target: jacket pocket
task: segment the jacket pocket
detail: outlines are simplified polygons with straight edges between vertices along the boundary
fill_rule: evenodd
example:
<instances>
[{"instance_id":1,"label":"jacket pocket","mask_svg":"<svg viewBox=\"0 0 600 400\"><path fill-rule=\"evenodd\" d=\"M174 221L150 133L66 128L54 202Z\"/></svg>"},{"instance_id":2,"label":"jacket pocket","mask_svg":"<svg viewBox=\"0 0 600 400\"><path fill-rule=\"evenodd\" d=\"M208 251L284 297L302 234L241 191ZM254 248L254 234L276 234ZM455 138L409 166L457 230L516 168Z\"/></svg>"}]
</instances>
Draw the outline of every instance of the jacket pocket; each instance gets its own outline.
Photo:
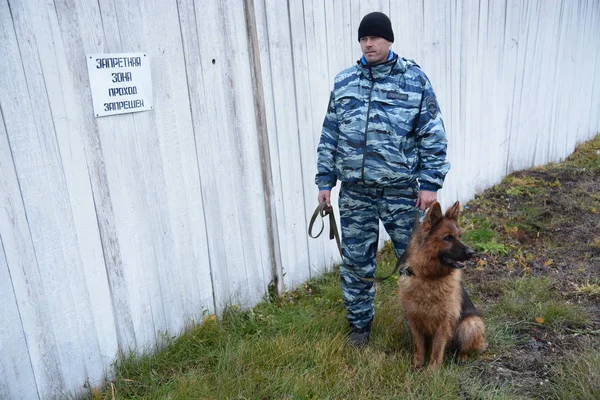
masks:
<instances>
[{"instance_id":1,"label":"jacket pocket","mask_svg":"<svg viewBox=\"0 0 600 400\"><path fill-rule=\"evenodd\" d=\"M372 113L372 118L377 118L380 122L380 128L386 131L390 134L402 137L408 136L412 130L416 118L418 118L419 110L418 106L409 100L382 98L373 99L373 104L372 110L376 113Z\"/></svg>"},{"instance_id":2,"label":"jacket pocket","mask_svg":"<svg viewBox=\"0 0 600 400\"><path fill-rule=\"evenodd\" d=\"M361 117L361 113L364 112L365 106L364 101L357 94L351 93L346 93L337 99L336 111L338 120L341 127L345 126L350 125L354 122Z\"/></svg>"}]
</instances>

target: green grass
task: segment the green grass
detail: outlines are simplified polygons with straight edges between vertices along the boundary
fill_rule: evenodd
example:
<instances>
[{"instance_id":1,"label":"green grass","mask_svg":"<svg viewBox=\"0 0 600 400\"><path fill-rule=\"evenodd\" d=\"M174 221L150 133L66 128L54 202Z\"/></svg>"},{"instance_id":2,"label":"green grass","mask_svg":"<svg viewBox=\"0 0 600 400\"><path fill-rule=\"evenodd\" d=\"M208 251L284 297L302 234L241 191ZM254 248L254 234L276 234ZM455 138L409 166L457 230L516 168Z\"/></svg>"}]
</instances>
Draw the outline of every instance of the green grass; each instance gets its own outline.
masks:
<instances>
[{"instance_id":1,"label":"green grass","mask_svg":"<svg viewBox=\"0 0 600 400\"><path fill-rule=\"evenodd\" d=\"M469 288L472 298L482 313L490 346L487 354L461 365L449 356L438 373L411 369L412 344L404 319L395 298L397 279L396 275L378 286L375 304L376 312L371 343L365 348L357 351L346 344L347 325L339 285L339 272L334 271L304 284L296 290L278 297L267 296L264 302L249 310L230 307L218 318L209 316L202 322L190 328L159 351L141 356L123 355L117 359L115 377L102 388L91 392L89 398L98 399L514 399L537 398L564 399L600 399L600 362L597 333L589 328L590 315L574 304L565 300L551 277L523 276L511 279L504 275ZM514 239L523 234L534 235L561 221L554 221L535 200L560 184L556 182L511 176L472 203L472 211L461 217L464 240L480 252L526 265L535 257ZM569 332L588 341L584 346L571 349L560 363L553 364L550 382L543 387L524 391L509 381L492 379L489 365L518 347L533 328L548 332ZM595 171L600 169L600 135L580 148L562 164L555 164L547 168L575 168ZM379 256L378 275L385 275L393 269L395 260L391 246L387 245ZM576 295L594 300L600 295L599 279L572 288ZM520 198L528 205L517 210L497 205L506 196ZM489 295L486 301L478 300L485 294ZM537 393L532 398L523 393Z\"/></svg>"},{"instance_id":2,"label":"green grass","mask_svg":"<svg viewBox=\"0 0 600 400\"><path fill-rule=\"evenodd\" d=\"M464 234L463 239L468 242L474 246L481 244L489 243L496 238L496 234L487 224L467 232Z\"/></svg>"},{"instance_id":3,"label":"green grass","mask_svg":"<svg viewBox=\"0 0 600 400\"><path fill-rule=\"evenodd\" d=\"M533 325L538 325L550 328L571 327L577 327L589 323L589 318L584 311L575 305L564 301L554 288L551 278L541 277L523 277L517 279L507 280L504 284L502 295L490 310L490 317L505 321L505 325L510 327L514 331L529 329Z\"/></svg>"},{"instance_id":4,"label":"green grass","mask_svg":"<svg viewBox=\"0 0 600 400\"><path fill-rule=\"evenodd\" d=\"M531 177L520 178L510 175L503 179L502 183L505 188L504 190L506 194L513 196L523 196L528 198L532 198L545 192L545 187L548 186L545 182Z\"/></svg>"},{"instance_id":5,"label":"green grass","mask_svg":"<svg viewBox=\"0 0 600 400\"><path fill-rule=\"evenodd\" d=\"M598 299L600 299L600 277L591 282L587 282L580 284L574 284L575 290L576 293L583 296Z\"/></svg>"},{"instance_id":6,"label":"green grass","mask_svg":"<svg viewBox=\"0 0 600 400\"><path fill-rule=\"evenodd\" d=\"M280 298L264 302L250 310L228 309L220 319L208 318L201 324L190 329L160 352L139 357L134 356L122 357L117 364L117 377L101 392L96 392L93 397L99 399L111 399L113 390L117 398L142 399L228 399L345 399L458 399L466 396L485 399L519 399L510 387L489 383L472 364L459 365L450 357L438 374L413 370L410 365L412 351L408 331L395 299L396 279L391 279L380 285L376 300L376 314L371 345L359 351L347 345L345 313L341 300L337 271L306 284L301 288ZM393 264L388 254L382 262Z\"/></svg>"},{"instance_id":7,"label":"green grass","mask_svg":"<svg viewBox=\"0 0 600 400\"><path fill-rule=\"evenodd\" d=\"M492 399L517 399L521 397L507 384L489 382L489 378L481 375L474 361L460 366L450 357L438 374L413 370L410 366L411 344L405 323L394 297L397 279L391 279L380 286L376 300L376 317L371 345L359 351L348 346L345 338L346 326L336 272L305 284L302 288L279 299L264 302L250 310L228 309L221 319L209 318L174 341L162 351L152 355L123 357L118 362L116 379L93 397L111 399L114 390L117 398L144 399L238 399L242 398L287 399L456 399L465 398ZM497 304L484 309L491 354L512 348L518 338L516 332L536 323L535 318L543 315L546 328L580 324L586 321L574 307L554 299L551 280L528 278L500 283L502 295ZM566 367L563 378L568 384L592 390L572 379ZM557 383L559 389L567 384ZM584 361L573 360L578 365Z\"/></svg>"},{"instance_id":8,"label":"green grass","mask_svg":"<svg viewBox=\"0 0 600 400\"><path fill-rule=\"evenodd\" d=\"M478 227L468 230L464 232L462 238L472 249L478 252L495 255L503 255L508 253L508 250L505 244L498 242L499 236L490 226L489 221L485 220L480 222Z\"/></svg>"},{"instance_id":9,"label":"green grass","mask_svg":"<svg viewBox=\"0 0 600 400\"><path fill-rule=\"evenodd\" d=\"M597 351L589 342L582 349L578 349L572 354L566 357L560 364L553 366L552 377L551 384L544 394L547 398L564 399L595 400L600 398L600 356Z\"/></svg>"},{"instance_id":10,"label":"green grass","mask_svg":"<svg viewBox=\"0 0 600 400\"><path fill-rule=\"evenodd\" d=\"M559 164L550 164L554 167L557 166L561 168L568 168L583 169L589 171L600 171L600 133L595 138L578 146L572 154L563 162Z\"/></svg>"}]
</instances>

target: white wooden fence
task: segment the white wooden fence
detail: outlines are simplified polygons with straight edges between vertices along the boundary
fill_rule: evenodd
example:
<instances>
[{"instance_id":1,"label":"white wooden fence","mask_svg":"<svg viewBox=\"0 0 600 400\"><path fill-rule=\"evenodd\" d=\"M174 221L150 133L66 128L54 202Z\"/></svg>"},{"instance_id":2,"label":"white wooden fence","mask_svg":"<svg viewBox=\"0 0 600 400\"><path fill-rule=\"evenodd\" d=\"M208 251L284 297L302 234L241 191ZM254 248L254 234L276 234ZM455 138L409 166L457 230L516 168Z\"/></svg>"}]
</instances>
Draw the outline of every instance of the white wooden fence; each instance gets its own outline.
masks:
<instances>
[{"instance_id":1,"label":"white wooden fence","mask_svg":"<svg viewBox=\"0 0 600 400\"><path fill-rule=\"evenodd\" d=\"M315 152L333 76L361 56L356 31L363 14L378 9L391 15L397 40L392 49L418 62L430 77L437 92L449 137L452 168L440 197L443 203L467 200L511 171L561 159L600 129L600 3L596 0L400 0L378 1L322 0L99 0L0 0L0 345L0 399L50 398L83 391L83 383L100 384L119 350L143 351L160 341L161 334L179 334L186 325L231 304L250 306L261 300L270 282L282 291L326 270L337 260L334 243L307 239L307 218L316 204ZM85 59L86 54L145 52L151 59L155 111L94 118Z\"/></svg>"}]
</instances>

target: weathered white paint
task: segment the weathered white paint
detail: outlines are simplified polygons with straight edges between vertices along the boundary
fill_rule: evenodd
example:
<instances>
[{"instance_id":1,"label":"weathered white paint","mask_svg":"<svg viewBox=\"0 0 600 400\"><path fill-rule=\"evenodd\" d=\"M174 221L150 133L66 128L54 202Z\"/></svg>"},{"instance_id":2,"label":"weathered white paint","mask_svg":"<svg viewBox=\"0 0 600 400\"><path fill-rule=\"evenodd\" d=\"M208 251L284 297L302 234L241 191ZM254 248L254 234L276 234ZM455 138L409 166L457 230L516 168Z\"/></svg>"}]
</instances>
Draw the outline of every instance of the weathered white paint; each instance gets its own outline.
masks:
<instances>
[{"instance_id":1,"label":"weathered white paint","mask_svg":"<svg viewBox=\"0 0 600 400\"><path fill-rule=\"evenodd\" d=\"M199 63L193 63L186 59L188 75L195 68L196 80L187 82L194 89L194 94L190 91L193 115L198 124L193 131L196 140L204 203L206 211L206 226L212 270L212 277L217 309L229 304L253 305L262 298L271 279L271 273L264 199L257 135L249 53L248 35L246 31L243 2L221 1L209 7L205 4L195 4L191 13L179 12L180 19L193 17L194 36L184 38L184 43L189 42L191 46L198 46ZM195 53L186 52L186 57Z\"/></svg>"},{"instance_id":2,"label":"weathered white paint","mask_svg":"<svg viewBox=\"0 0 600 400\"><path fill-rule=\"evenodd\" d=\"M2 123L0 127L0 173L0 205L0 244L3 250L0 256L0 286L3 299L0 315L3 321L1 330L0 351L0 393L7 397L27 399L37 397L39 390L48 390L51 380L61 378L51 375L50 369L57 373L57 368L44 362L43 355L55 353L52 332L45 317L46 311L41 285L41 279L39 275L28 229L18 182L14 168L5 127L5 122L2 114ZM43 334L48 327L48 335ZM1 51L0 56L6 55Z\"/></svg>"},{"instance_id":3,"label":"weathered white paint","mask_svg":"<svg viewBox=\"0 0 600 400\"><path fill-rule=\"evenodd\" d=\"M29 14L39 18L34 22L37 27L36 39L41 58L54 61L41 63L44 76L59 77L59 79L45 79L48 100L53 119L57 137L57 141L62 157L62 165L69 194L76 234L87 288L95 288L89 292L93 321L97 334L101 356L104 362L111 360L106 351L114 351L117 346L114 319L109 286L106 277L106 271L90 183L80 132L80 118L73 118L73 105L66 100L76 97L77 89L65 81L68 76L65 60L64 48L61 43L57 17L52 3L46 1L44 5L46 12Z\"/></svg>"},{"instance_id":4,"label":"weathered white paint","mask_svg":"<svg viewBox=\"0 0 600 400\"><path fill-rule=\"evenodd\" d=\"M291 0L179 1L0 0L0 270L0 291L4 296L0 311L0 398L45 398L81 392L84 382L100 383L119 351L148 351L166 335L177 334L207 313L221 312L228 304L254 305L262 298L271 282L287 290L326 270L339 259L334 241L307 239L307 220L316 204L315 169L316 149L334 75L355 62L361 56L356 31L363 14L380 9L392 17L396 39L393 50L420 63L436 88L448 133L451 170L440 196L442 203L465 201L514 170L563 159L579 143L600 131L600 3L590 0L484 0L479 2L386 0ZM155 111L95 119L84 54L144 52L151 58Z\"/></svg>"},{"instance_id":5,"label":"weathered white paint","mask_svg":"<svg viewBox=\"0 0 600 400\"><path fill-rule=\"evenodd\" d=\"M288 8L279 6L280 2L273 0L255 1L258 37L261 51L261 62L263 83L267 86L264 92L267 106L267 123L275 199L281 255L285 286L289 288L308 279L310 265L306 218L305 195L302 165L302 149L300 136L294 67L294 54L291 50L291 28ZM299 52L295 58L301 57Z\"/></svg>"}]
</instances>

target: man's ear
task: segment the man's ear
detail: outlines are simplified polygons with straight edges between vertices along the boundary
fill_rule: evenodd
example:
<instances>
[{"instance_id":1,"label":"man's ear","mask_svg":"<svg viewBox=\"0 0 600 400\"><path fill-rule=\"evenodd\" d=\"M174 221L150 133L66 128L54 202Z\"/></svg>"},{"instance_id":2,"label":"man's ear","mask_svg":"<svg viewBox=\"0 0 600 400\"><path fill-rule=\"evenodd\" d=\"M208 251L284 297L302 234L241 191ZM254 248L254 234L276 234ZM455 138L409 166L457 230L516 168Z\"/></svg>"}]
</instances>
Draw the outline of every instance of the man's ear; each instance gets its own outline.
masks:
<instances>
[{"instance_id":1,"label":"man's ear","mask_svg":"<svg viewBox=\"0 0 600 400\"><path fill-rule=\"evenodd\" d=\"M446 212L445 217L449 219L455 220L457 221L459 216L460 210L460 205L459 201L456 201L453 206L450 207Z\"/></svg>"},{"instance_id":2,"label":"man's ear","mask_svg":"<svg viewBox=\"0 0 600 400\"><path fill-rule=\"evenodd\" d=\"M423 224L423 231L430 232L443 218L443 216L440 204L436 201L431 206L426 215Z\"/></svg>"}]
</instances>

